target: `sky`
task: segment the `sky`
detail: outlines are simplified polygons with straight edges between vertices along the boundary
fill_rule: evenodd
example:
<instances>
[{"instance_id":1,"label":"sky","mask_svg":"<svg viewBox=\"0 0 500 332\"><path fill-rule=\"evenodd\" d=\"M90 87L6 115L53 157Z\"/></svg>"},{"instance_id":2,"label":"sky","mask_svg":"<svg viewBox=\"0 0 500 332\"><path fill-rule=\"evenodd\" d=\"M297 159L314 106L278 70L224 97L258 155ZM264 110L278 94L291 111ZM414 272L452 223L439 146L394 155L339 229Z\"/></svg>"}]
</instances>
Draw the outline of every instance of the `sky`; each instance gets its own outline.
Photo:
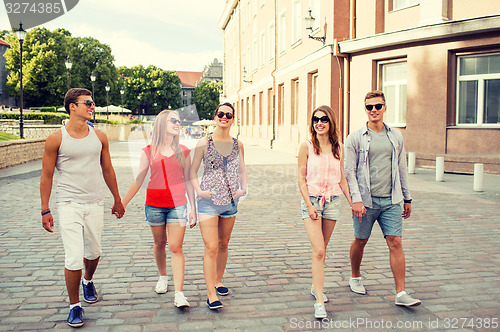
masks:
<instances>
[{"instance_id":1,"label":"sky","mask_svg":"<svg viewBox=\"0 0 500 332\"><path fill-rule=\"evenodd\" d=\"M225 0L144 0L140 1L124 0L80 0L76 6L65 14L51 21L40 25L52 31L58 28L63 28L71 32L73 37L94 37L102 43L110 45L115 59L115 65L131 67L141 64L145 66L154 65L165 70L190 71L203 71L204 67L212 62L214 57L223 62L223 45L222 32L219 27L218 23L224 8ZM5 7L0 6L0 30L11 30Z\"/></svg>"}]
</instances>

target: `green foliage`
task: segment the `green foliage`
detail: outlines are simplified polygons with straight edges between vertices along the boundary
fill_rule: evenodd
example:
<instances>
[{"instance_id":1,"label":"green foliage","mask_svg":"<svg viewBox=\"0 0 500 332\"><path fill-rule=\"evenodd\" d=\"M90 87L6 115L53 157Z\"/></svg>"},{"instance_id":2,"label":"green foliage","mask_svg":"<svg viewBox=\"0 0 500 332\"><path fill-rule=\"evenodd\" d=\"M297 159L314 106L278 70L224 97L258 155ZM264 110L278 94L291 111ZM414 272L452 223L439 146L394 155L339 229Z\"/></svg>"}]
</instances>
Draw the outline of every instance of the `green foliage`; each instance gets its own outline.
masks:
<instances>
[{"instance_id":1,"label":"green foliage","mask_svg":"<svg viewBox=\"0 0 500 332\"><path fill-rule=\"evenodd\" d=\"M48 106L50 107L40 107L39 110L41 112L52 112L56 113L57 112L57 108L53 106Z\"/></svg>"},{"instance_id":2,"label":"green foliage","mask_svg":"<svg viewBox=\"0 0 500 332\"><path fill-rule=\"evenodd\" d=\"M105 119L95 119L95 122L92 120L90 121L96 123L112 124L117 124L117 122L115 121L113 121Z\"/></svg>"},{"instance_id":3,"label":"green foliage","mask_svg":"<svg viewBox=\"0 0 500 332\"><path fill-rule=\"evenodd\" d=\"M222 83L219 83L202 81L193 91L192 100L195 103L200 120L201 119L212 119L214 115L214 112L217 107L219 103L219 92L222 88Z\"/></svg>"},{"instance_id":4,"label":"green foliage","mask_svg":"<svg viewBox=\"0 0 500 332\"><path fill-rule=\"evenodd\" d=\"M91 90L92 86L90 76L93 69L97 78L95 86L97 104L105 105L106 101L105 85L108 81L111 87L110 96L110 103L119 101L119 87L115 86L117 75L116 68L113 63L114 59L111 53L111 48L95 39L90 37L78 38L72 37L70 32L61 28L53 31L38 27L29 31L23 44L23 96L25 109L34 106L54 105L61 104L67 89L67 78L68 72L65 66L65 62L68 54L72 62L71 75L71 87L82 87ZM4 55L6 59L6 70L10 73L7 79L7 87L9 95L19 99L20 81L19 83L20 45L14 33L5 37L6 42L10 43L12 47L7 50Z\"/></svg>"},{"instance_id":5,"label":"green foliage","mask_svg":"<svg viewBox=\"0 0 500 332\"><path fill-rule=\"evenodd\" d=\"M70 118L68 114L56 113L34 112L28 113L23 113L24 120L43 120L45 124L62 124L62 120ZM0 119L14 119L19 120L19 113L8 113L2 112L4 113L0 113Z\"/></svg>"},{"instance_id":6,"label":"green foliage","mask_svg":"<svg viewBox=\"0 0 500 332\"><path fill-rule=\"evenodd\" d=\"M18 140L20 139L20 137L7 133L3 132L0 132L0 141Z\"/></svg>"},{"instance_id":7,"label":"green foliage","mask_svg":"<svg viewBox=\"0 0 500 332\"><path fill-rule=\"evenodd\" d=\"M141 124L142 122L142 120L138 118L136 119L135 119L131 121L127 122L129 123L134 124Z\"/></svg>"},{"instance_id":8,"label":"green foliage","mask_svg":"<svg viewBox=\"0 0 500 332\"><path fill-rule=\"evenodd\" d=\"M175 71L165 71L153 65L146 67L139 65L131 68L123 67L119 67L117 71L125 91L124 98L124 104L126 108L133 110L144 110L144 114L158 114L161 110L170 108L175 109L181 107L180 98L181 87L180 86L180 80ZM158 105L154 106L155 102Z\"/></svg>"}]
</instances>

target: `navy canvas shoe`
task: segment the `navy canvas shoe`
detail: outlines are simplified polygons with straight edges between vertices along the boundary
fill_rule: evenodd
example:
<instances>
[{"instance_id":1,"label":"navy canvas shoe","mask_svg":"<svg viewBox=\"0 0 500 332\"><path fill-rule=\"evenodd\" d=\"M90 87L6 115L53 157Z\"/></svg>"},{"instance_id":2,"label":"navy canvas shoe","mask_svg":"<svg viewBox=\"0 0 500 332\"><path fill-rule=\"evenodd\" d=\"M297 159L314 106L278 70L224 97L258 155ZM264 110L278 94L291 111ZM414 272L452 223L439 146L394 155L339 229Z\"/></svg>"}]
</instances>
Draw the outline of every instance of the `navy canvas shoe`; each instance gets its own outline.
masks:
<instances>
[{"instance_id":1,"label":"navy canvas shoe","mask_svg":"<svg viewBox=\"0 0 500 332\"><path fill-rule=\"evenodd\" d=\"M67 320L67 324L72 327L80 327L84 324L83 319L83 315L84 309L80 306L76 306L71 309Z\"/></svg>"},{"instance_id":2,"label":"navy canvas shoe","mask_svg":"<svg viewBox=\"0 0 500 332\"><path fill-rule=\"evenodd\" d=\"M227 287L221 286L217 287L215 287L216 289L217 294L223 296L224 296L228 295L229 291Z\"/></svg>"},{"instance_id":3,"label":"navy canvas shoe","mask_svg":"<svg viewBox=\"0 0 500 332\"><path fill-rule=\"evenodd\" d=\"M97 293L94 285L93 282L89 282L87 285L83 284L83 280L82 283L84 299L87 303L94 303L98 301L98 295Z\"/></svg>"},{"instance_id":4,"label":"navy canvas shoe","mask_svg":"<svg viewBox=\"0 0 500 332\"><path fill-rule=\"evenodd\" d=\"M223 308L223 306L221 302L217 300L212 302L211 304L209 301L209 299L207 299L207 303L208 307L212 310L214 310L218 309Z\"/></svg>"}]
</instances>

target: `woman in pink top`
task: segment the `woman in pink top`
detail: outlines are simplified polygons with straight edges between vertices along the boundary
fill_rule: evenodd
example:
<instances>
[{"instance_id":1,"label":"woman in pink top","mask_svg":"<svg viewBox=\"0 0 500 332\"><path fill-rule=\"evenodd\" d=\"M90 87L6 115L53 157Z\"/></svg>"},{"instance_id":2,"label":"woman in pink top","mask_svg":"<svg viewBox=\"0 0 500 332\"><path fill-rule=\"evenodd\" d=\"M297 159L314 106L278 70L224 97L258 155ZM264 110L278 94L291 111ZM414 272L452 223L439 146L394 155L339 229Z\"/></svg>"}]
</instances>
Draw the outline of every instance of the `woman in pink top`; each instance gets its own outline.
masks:
<instances>
[{"instance_id":1,"label":"woman in pink top","mask_svg":"<svg viewBox=\"0 0 500 332\"><path fill-rule=\"evenodd\" d=\"M319 106L312 114L310 125L311 140L304 142L300 147L298 157L298 183L302 198L302 217L312 248L312 277L313 281L311 292L316 300L315 306L315 318L323 318L327 317L324 303L328 301L327 297L323 294L324 274L324 266L326 254L326 249L340 212L340 202L339 197L342 192L351 205L351 199L343 169L343 147L339 140L335 115L329 106Z\"/></svg>"}]
</instances>

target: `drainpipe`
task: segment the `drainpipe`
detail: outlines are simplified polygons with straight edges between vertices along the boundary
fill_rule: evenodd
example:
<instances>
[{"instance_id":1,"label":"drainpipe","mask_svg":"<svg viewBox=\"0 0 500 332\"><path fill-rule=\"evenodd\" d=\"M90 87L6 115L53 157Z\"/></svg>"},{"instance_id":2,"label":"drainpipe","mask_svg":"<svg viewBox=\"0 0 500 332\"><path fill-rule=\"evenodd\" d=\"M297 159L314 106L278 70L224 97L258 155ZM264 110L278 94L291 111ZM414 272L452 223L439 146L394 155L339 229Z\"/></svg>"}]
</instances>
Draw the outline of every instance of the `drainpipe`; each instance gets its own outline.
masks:
<instances>
[{"instance_id":1,"label":"drainpipe","mask_svg":"<svg viewBox=\"0 0 500 332\"><path fill-rule=\"evenodd\" d=\"M238 9L238 36L239 58L239 87L237 91L237 104L238 106L240 102L240 92L242 88L242 79L241 52L241 3L239 0ZM240 115L237 120L237 133L236 138L239 139L240 131ZM237 108L241 111L241 115L243 114L242 105L240 105L241 106Z\"/></svg>"},{"instance_id":2,"label":"drainpipe","mask_svg":"<svg viewBox=\"0 0 500 332\"><path fill-rule=\"evenodd\" d=\"M271 74L273 78L273 90L272 110L273 114L272 119L273 131L272 138L270 142L270 147L272 150L274 142L276 139L276 79L275 74L277 70L277 33L277 0L274 0L274 32L275 36L274 43L274 54L275 52L274 61L274 69Z\"/></svg>"}]
</instances>

